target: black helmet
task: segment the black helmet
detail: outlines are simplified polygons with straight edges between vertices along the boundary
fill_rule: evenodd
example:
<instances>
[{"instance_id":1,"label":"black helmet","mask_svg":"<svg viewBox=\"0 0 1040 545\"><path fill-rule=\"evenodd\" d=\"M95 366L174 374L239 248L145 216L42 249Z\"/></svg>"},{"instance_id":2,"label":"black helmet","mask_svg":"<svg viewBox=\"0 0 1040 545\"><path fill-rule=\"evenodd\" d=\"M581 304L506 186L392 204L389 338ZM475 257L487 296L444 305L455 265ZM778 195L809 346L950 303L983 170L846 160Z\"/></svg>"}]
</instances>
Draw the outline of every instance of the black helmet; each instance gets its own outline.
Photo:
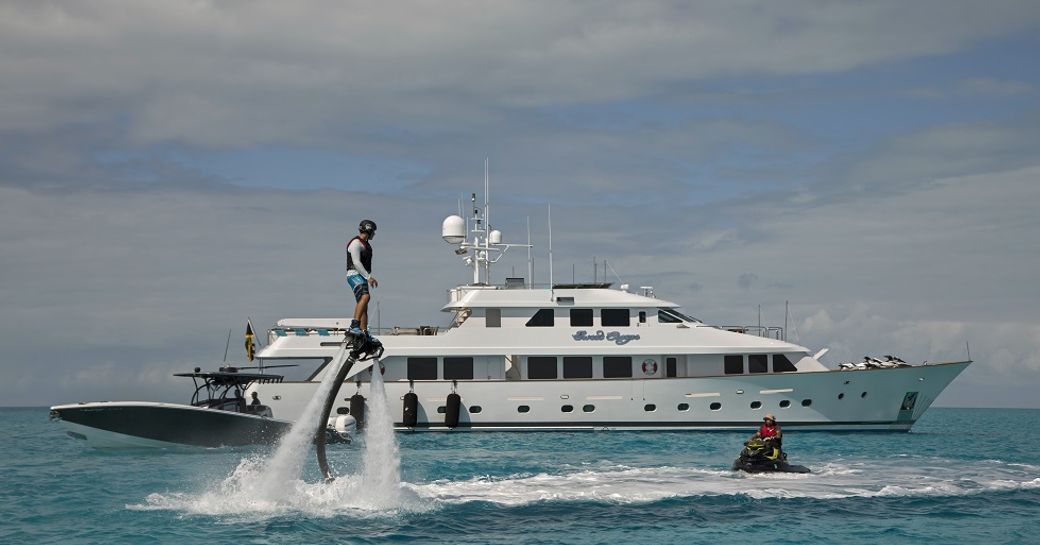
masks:
<instances>
[{"instance_id":1,"label":"black helmet","mask_svg":"<svg viewBox=\"0 0 1040 545\"><path fill-rule=\"evenodd\" d=\"M372 234L376 231L377 227L375 222L366 219L361 221L359 225L359 231L365 233Z\"/></svg>"}]
</instances>

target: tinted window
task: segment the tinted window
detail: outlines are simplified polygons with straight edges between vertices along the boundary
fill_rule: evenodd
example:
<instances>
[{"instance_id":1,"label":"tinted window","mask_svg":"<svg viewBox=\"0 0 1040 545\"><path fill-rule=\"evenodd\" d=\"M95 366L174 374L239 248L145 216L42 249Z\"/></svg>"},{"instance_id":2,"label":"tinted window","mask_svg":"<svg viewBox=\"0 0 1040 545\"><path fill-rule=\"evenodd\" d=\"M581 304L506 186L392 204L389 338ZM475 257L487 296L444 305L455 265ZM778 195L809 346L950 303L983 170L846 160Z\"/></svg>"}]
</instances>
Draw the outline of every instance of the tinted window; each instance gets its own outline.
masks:
<instances>
[{"instance_id":1,"label":"tinted window","mask_svg":"<svg viewBox=\"0 0 1040 545\"><path fill-rule=\"evenodd\" d=\"M748 355L748 365L750 373L764 373L768 372L767 357L768 356L759 354L757 355Z\"/></svg>"},{"instance_id":2,"label":"tinted window","mask_svg":"<svg viewBox=\"0 0 1040 545\"><path fill-rule=\"evenodd\" d=\"M526 405L519 405L517 409L519 413L526 413L530 411L530 407Z\"/></svg>"},{"instance_id":3,"label":"tinted window","mask_svg":"<svg viewBox=\"0 0 1040 545\"><path fill-rule=\"evenodd\" d=\"M751 402L750 407L751 409L756 410L761 408L762 404L760 401L755 401Z\"/></svg>"},{"instance_id":4,"label":"tinted window","mask_svg":"<svg viewBox=\"0 0 1040 545\"><path fill-rule=\"evenodd\" d=\"M563 357L563 377L566 379L573 378L577 379L586 378L592 378L592 357Z\"/></svg>"},{"instance_id":5,"label":"tinted window","mask_svg":"<svg viewBox=\"0 0 1040 545\"><path fill-rule=\"evenodd\" d=\"M654 404L646 404L644 407L644 411L647 412L652 412L656 411L656 405Z\"/></svg>"},{"instance_id":6,"label":"tinted window","mask_svg":"<svg viewBox=\"0 0 1040 545\"><path fill-rule=\"evenodd\" d=\"M710 408L712 411L716 411L721 409L721 405L722 406L720 402L714 402L710 404Z\"/></svg>"},{"instance_id":7,"label":"tinted window","mask_svg":"<svg viewBox=\"0 0 1040 545\"><path fill-rule=\"evenodd\" d=\"M677 362L676 358L666 358L666 376L670 378L677 376L677 372L676 368L677 366Z\"/></svg>"},{"instance_id":8,"label":"tinted window","mask_svg":"<svg viewBox=\"0 0 1040 545\"><path fill-rule=\"evenodd\" d=\"M557 379L557 357L528 357L528 379Z\"/></svg>"},{"instance_id":9,"label":"tinted window","mask_svg":"<svg viewBox=\"0 0 1040 545\"><path fill-rule=\"evenodd\" d=\"M486 315L485 322L486 327L501 327L501 309L495 308L486 309Z\"/></svg>"},{"instance_id":10,"label":"tinted window","mask_svg":"<svg viewBox=\"0 0 1040 545\"><path fill-rule=\"evenodd\" d=\"M689 404L685 403L680 403L677 407L678 412L679 411L688 411L689 409Z\"/></svg>"},{"instance_id":11,"label":"tinted window","mask_svg":"<svg viewBox=\"0 0 1040 545\"><path fill-rule=\"evenodd\" d=\"M606 356L603 359L603 374L604 378L628 378L632 377L632 357Z\"/></svg>"},{"instance_id":12,"label":"tinted window","mask_svg":"<svg viewBox=\"0 0 1040 545\"><path fill-rule=\"evenodd\" d=\"M472 413L478 413L482 412L482 407L480 406L475 405L470 407L469 408L469 412Z\"/></svg>"},{"instance_id":13,"label":"tinted window","mask_svg":"<svg viewBox=\"0 0 1040 545\"><path fill-rule=\"evenodd\" d=\"M638 314L639 322L640 323L646 323L646 312L641 310Z\"/></svg>"},{"instance_id":14,"label":"tinted window","mask_svg":"<svg viewBox=\"0 0 1040 545\"><path fill-rule=\"evenodd\" d=\"M473 380L473 357L445 357L443 361L444 368L443 373L445 380Z\"/></svg>"},{"instance_id":15,"label":"tinted window","mask_svg":"<svg viewBox=\"0 0 1040 545\"><path fill-rule=\"evenodd\" d=\"M601 318L602 326L607 327L625 327L630 325L630 320L629 309L601 309Z\"/></svg>"},{"instance_id":16,"label":"tinted window","mask_svg":"<svg viewBox=\"0 0 1040 545\"><path fill-rule=\"evenodd\" d=\"M410 380L437 380L437 359L430 357L411 357L407 359L407 378Z\"/></svg>"},{"instance_id":17,"label":"tinted window","mask_svg":"<svg viewBox=\"0 0 1040 545\"><path fill-rule=\"evenodd\" d=\"M798 370L793 363L783 354L773 354L773 372L793 372Z\"/></svg>"},{"instance_id":18,"label":"tinted window","mask_svg":"<svg viewBox=\"0 0 1040 545\"><path fill-rule=\"evenodd\" d=\"M593 309L570 309L570 325L573 327L586 327L593 326Z\"/></svg>"},{"instance_id":19,"label":"tinted window","mask_svg":"<svg viewBox=\"0 0 1040 545\"><path fill-rule=\"evenodd\" d=\"M780 400L779 406L782 408L786 408L790 406L790 401L788 400L782 400L781 402Z\"/></svg>"},{"instance_id":20,"label":"tinted window","mask_svg":"<svg viewBox=\"0 0 1040 545\"><path fill-rule=\"evenodd\" d=\"M582 407L583 412L589 413L590 412L594 412L595 408L595 406L590 404L587 404Z\"/></svg>"},{"instance_id":21,"label":"tinted window","mask_svg":"<svg viewBox=\"0 0 1040 545\"><path fill-rule=\"evenodd\" d=\"M532 316L526 324L527 327L550 327L554 326L554 313L553 309L541 309Z\"/></svg>"},{"instance_id":22,"label":"tinted window","mask_svg":"<svg viewBox=\"0 0 1040 545\"><path fill-rule=\"evenodd\" d=\"M671 312L663 309L658 310L658 321L661 323L681 323L683 320Z\"/></svg>"},{"instance_id":23,"label":"tinted window","mask_svg":"<svg viewBox=\"0 0 1040 545\"><path fill-rule=\"evenodd\" d=\"M446 412L446 407L444 406L440 406L437 408L437 412L440 414L445 414Z\"/></svg>"},{"instance_id":24,"label":"tinted window","mask_svg":"<svg viewBox=\"0 0 1040 545\"><path fill-rule=\"evenodd\" d=\"M726 374L743 374L743 355L728 355L724 357L724 366Z\"/></svg>"},{"instance_id":25,"label":"tinted window","mask_svg":"<svg viewBox=\"0 0 1040 545\"><path fill-rule=\"evenodd\" d=\"M812 402L812 400L810 399L803 399L801 403L801 404L803 407L807 407L811 406Z\"/></svg>"},{"instance_id":26,"label":"tinted window","mask_svg":"<svg viewBox=\"0 0 1040 545\"><path fill-rule=\"evenodd\" d=\"M560 408L562 412L567 413L573 412L574 409L572 405L564 405Z\"/></svg>"}]
</instances>

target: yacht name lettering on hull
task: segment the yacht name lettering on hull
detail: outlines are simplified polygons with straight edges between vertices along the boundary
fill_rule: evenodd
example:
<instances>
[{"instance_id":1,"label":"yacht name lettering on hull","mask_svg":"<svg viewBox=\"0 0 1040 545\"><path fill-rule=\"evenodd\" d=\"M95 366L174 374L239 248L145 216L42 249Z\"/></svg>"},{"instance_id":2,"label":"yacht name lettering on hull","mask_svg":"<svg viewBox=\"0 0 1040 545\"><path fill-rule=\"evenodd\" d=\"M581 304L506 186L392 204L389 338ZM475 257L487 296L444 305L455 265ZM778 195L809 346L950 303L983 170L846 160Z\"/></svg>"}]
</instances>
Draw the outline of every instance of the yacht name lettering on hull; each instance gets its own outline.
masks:
<instances>
[{"instance_id":1,"label":"yacht name lettering on hull","mask_svg":"<svg viewBox=\"0 0 1040 545\"><path fill-rule=\"evenodd\" d=\"M577 341L600 341L604 340L611 341L619 345L623 345L635 340L639 340L641 335L635 334L623 334L617 331L613 331L606 333L601 330L597 330L594 334L584 330L580 330L573 335L573 339Z\"/></svg>"}]
</instances>

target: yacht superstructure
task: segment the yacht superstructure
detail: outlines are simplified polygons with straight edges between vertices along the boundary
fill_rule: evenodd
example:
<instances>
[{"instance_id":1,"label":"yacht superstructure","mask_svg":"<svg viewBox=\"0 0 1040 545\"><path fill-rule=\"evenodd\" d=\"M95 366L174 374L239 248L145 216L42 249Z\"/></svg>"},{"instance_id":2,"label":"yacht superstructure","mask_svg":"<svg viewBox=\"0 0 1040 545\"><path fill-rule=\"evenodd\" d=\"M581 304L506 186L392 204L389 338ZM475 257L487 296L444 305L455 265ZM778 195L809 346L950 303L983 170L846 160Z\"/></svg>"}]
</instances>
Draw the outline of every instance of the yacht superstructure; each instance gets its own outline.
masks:
<instances>
[{"instance_id":1,"label":"yacht superstructure","mask_svg":"<svg viewBox=\"0 0 1040 545\"><path fill-rule=\"evenodd\" d=\"M488 284L490 266L515 245L502 243L501 233L490 229L486 199L482 211L475 209L469 220L453 215L444 220L442 235L473 270L473 282L451 289L443 311L453 314L449 328L396 328L378 333L386 351L376 367L355 365L344 386L345 398L337 401L337 414L350 412L349 394L368 395L367 384L372 368L381 370L398 429L441 430L745 429L758 425L766 413L775 413L785 429L908 431L948 384L972 362L968 360L941 363L873 365L865 369L829 369L808 348L787 342L780 328L727 328L710 325L682 313L676 303L657 298L650 287L636 292L604 283L533 286L529 277L509 279L502 285ZM323 362L307 380L252 385L253 390L283 418L294 419L301 413L342 342L349 319L282 319L268 333L268 345L257 355L265 365L309 358ZM407 397L417 401L415 423L405 419ZM458 393L462 406L451 407L448 397Z\"/></svg>"}]
</instances>

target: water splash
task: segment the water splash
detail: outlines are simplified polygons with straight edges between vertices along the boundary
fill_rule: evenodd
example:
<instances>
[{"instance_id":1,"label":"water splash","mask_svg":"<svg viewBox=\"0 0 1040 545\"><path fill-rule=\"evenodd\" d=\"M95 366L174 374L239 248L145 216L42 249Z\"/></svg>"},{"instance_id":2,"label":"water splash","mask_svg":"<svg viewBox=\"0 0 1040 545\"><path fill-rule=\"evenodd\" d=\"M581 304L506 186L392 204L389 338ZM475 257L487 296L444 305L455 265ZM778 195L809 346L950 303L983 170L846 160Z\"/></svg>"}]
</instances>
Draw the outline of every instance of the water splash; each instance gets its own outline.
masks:
<instances>
[{"instance_id":1,"label":"water splash","mask_svg":"<svg viewBox=\"0 0 1040 545\"><path fill-rule=\"evenodd\" d=\"M396 508L400 506L401 495L400 464L399 450L393 426L393 420L380 371L373 367L368 404L368 419L364 434L365 448L361 477L363 489L371 504L383 508Z\"/></svg>"}]
</instances>

